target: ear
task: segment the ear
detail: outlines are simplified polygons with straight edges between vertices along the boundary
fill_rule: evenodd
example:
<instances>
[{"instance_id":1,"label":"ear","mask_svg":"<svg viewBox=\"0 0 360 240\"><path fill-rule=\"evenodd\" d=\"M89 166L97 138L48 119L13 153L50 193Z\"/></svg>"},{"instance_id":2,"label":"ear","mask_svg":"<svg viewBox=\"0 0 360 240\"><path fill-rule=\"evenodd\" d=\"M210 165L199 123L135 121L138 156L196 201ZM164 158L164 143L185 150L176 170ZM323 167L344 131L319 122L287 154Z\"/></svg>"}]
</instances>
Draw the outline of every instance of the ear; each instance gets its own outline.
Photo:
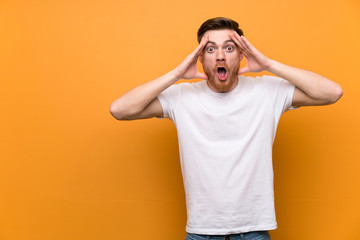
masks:
<instances>
[{"instance_id":1,"label":"ear","mask_svg":"<svg viewBox=\"0 0 360 240\"><path fill-rule=\"evenodd\" d=\"M244 51L240 51L240 60L241 62L244 57L245 56Z\"/></svg>"},{"instance_id":2,"label":"ear","mask_svg":"<svg viewBox=\"0 0 360 240\"><path fill-rule=\"evenodd\" d=\"M199 56L199 60L201 64L203 63L202 59L203 61L203 52L201 52Z\"/></svg>"}]
</instances>

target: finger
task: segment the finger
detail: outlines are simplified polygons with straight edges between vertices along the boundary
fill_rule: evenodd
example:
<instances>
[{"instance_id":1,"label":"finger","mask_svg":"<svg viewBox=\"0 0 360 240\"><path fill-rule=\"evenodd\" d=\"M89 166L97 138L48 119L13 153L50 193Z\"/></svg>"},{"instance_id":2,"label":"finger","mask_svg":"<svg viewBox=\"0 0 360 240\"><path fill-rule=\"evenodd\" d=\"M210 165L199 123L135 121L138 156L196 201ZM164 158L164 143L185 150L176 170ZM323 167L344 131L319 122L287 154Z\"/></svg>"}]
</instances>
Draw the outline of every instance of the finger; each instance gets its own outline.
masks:
<instances>
[{"instance_id":1,"label":"finger","mask_svg":"<svg viewBox=\"0 0 360 240\"><path fill-rule=\"evenodd\" d=\"M239 40L241 44L241 45L245 51L250 51L250 49L248 45L247 45L242 37L243 36L240 36L240 40Z\"/></svg>"},{"instance_id":2,"label":"finger","mask_svg":"<svg viewBox=\"0 0 360 240\"><path fill-rule=\"evenodd\" d=\"M196 49L194 50L194 54L197 56L199 56L203 49L206 45L208 41L209 38L208 35L205 35L200 42L200 43Z\"/></svg>"},{"instance_id":3,"label":"finger","mask_svg":"<svg viewBox=\"0 0 360 240\"><path fill-rule=\"evenodd\" d=\"M243 38L242 40L243 35L240 36L235 30L234 32L234 36L243 47L246 48L246 45L244 43Z\"/></svg>"},{"instance_id":4,"label":"finger","mask_svg":"<svg viewBox=\"0 0 360 240\"><path fill-rule=\"evenodd\" d=\"M246 49L246 47L242 41L239 35L234 31L234 34L231 34L229 35L230 37L236 44L241 50L245 51Z\"/></svg>"},{"instance_id":5,"label":"finger","mask_svg":"<svg viewBox=\"0 0 360 240\"><path fill-rule=\"evenodd\" d=\"M240 42L238 38L237 38L235 34L231 34L231 32L228 36L232 39L230 40L233 40L237 46L240 46Z\"/></svg>"},{"instance_id":6,"label":"finger","mask_svg":"<svg viewBox=\"0 0 360 240\"><path fill-rule=\"evenodd\" d=\"M191 63L196 63L201 53L203 48L204 48L208 41L208 35L207 35L203 37L196 49L185 58L184 62Z\"/></svg>"},{"instance_id":7,"label":"finger","mask_svg":"<svg viewBox=\"0 0 360 240\"><path fill-rule=\"evenodd\" d=\"M235 31L233 31L233 36L236 40L237 39L238 42L240 42L241 38L239 34Z\"/></svg>"},{"instance_id":8,"label":"finger","mask_svg":"<svg viewBox=\"0 0 360 240\"><path fill-rule=\"evenodd\" d=\"M210 35L204 35L201 40L200 43L201 45L203 42L204 45L208 42L209 36Z\"/></svg>"},{"instance_id":9,"label":"finger","mask_svg":"<svg viewBox=\"0 0 360 240\"><path fill-rule=\"evenodd\" d=\"M239 40L240 36L235 32L234 33L234 34L229 34L229 36L234 42L236 44L240 51L240 55L243 54L243 56L247 57L248 55L246 51L246 48L245 50L243 45ZM236 36L235 34L236 33Z\"/></svg>"},{"instance_id":10,"label":"finger","mask_svg":"<svg viewBox=\"0 0 360 240\"><path fill-rule=\"evenodd\" d=\"M236 38L239 43L239 44L243 49L248 51L249 49L250 51L249 44L246 43L244 39L244 37L242 34L241 36L235 31L234 30L233 34L235 38Z\"/></svg>"},{"instance_id":11,"label":"finger","mask_svg":"<svg viewBox=\"0 0 360 240\"><path fill-rule=\"evenodd\" d=\"M250 50L250 49L254 48L252 44L243 36L241 36L241 39L244 44L246 48Z\"/></svg>"}]
</instances>

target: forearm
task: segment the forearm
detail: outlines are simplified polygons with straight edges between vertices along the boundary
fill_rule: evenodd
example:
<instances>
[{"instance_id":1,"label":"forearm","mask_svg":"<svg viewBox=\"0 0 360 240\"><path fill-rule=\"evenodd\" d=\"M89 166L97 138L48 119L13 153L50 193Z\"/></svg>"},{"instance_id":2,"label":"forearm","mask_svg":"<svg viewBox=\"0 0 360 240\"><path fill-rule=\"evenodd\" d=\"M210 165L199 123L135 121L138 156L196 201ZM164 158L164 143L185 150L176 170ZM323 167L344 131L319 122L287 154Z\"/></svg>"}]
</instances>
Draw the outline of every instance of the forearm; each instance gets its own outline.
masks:
<instances>
[{"instance_id":1,"label":"forearm","mask_svg":"<svg viewBox=\"0 0 360 240\"><path fill-rule=\"evenodd\" d=\"M266 70L280 77L285 79L303 91L305 94L314 99L323 100L331 102L336 102L340 98L342 94L342 90L340 85L320 75L313 72L289 66L273 60L271 60L271 63Z\"/></svg>"},{"instance_id":2,"label":"forearm","mask_svg":"<svg viewBox=\"0 0 360 240\"><path fill-rule=\"evenodd\" d=\"M110 112L120 118L120 116L124 117L133 116L138 114L142 111L163 91L179 80L179 78L175 73L175 71L170 71L170 72L158 78L143 84L129 91L122 96L118 99L113 102L110 107Z\"/></svg>"},{"instance_id":3,"label":"forearm","mask_svg":"<svg viewBox=\"0 0 360 240\"><path fill-rule=\"evenodd\" d=\"M141 85L131 90L112 103L110 107L110 111L113 116L118 119L123 119L127 120L135 117L139 117L139 113L144 113L145 108L155 106L155 112L157 113L159 104L155 100L158 95L180 79L187 79L200 78L207 79L207 77L204 73L200 73L197 69L196 63L202 50L208 41L208 36L204 36L199 45L194 51L185 58L185 60L173 70L162 76L156 79ZM150 104L154 101L154 105ZM152 112L151 117L154 112Z\"/></svg>"}]
</instances>

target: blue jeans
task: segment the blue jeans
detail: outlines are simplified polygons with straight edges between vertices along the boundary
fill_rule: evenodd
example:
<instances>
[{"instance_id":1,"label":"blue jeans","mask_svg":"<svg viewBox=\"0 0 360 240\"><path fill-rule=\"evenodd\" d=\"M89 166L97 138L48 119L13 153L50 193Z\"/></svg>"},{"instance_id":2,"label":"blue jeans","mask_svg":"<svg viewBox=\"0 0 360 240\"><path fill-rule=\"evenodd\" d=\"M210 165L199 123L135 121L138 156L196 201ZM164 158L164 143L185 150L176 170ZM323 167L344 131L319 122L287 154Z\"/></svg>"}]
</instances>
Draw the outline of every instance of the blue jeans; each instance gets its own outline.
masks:
<instances>
[{"instance_id":1,"label":"blue jeans","mask_svg":"<svg viewBox=\"0 0 360 240\"><path fill-rule=\"evenodd\" d=\"M255 231L253 232L241 233L237 234L221 235L204 235L191 233L187 233L185 240L270 240L270 235L268 231Z\"/></svg>"}]
</instances>

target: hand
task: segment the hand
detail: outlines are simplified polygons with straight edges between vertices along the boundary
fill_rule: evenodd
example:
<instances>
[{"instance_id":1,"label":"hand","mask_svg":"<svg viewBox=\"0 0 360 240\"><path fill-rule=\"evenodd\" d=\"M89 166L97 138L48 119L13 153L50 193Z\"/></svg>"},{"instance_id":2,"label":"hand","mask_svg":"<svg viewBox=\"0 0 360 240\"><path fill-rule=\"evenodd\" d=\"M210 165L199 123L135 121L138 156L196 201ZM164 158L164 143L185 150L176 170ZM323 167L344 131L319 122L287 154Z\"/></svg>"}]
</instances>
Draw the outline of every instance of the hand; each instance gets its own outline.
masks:
<instances>
[{"instance_id":1,"label":"hand","mask_svg":"<svg viewBox=\"0 0 360 240\"><path fill-rule=\"evenodd\" d=\"M208 41L208 36L204 36L201 41L197 48L190 54L186 57L182 63L174 70L176 74L179 79L192 79L197 78L208 79L207 75L198 71L197 66L197 61L203 49L207 43Z\"/></svg>"},{"instance_id":2,"label":"hand","mask_svg":"<svg viewBox=\"0 0 360 240\"><path fill-rule=\"evenodd\" d=\"M244 36L240 36L239 34L234 31L234 33L229 35L229 36L237 45L240 49L242 54L244 54L247 63L246 66L239 69L238 74L239 75L243 73L250 72L260 72L269 68L271 64L271 60L265 56L261 53L254 47L251 44Z\"/></svg>"}]
</instances>

